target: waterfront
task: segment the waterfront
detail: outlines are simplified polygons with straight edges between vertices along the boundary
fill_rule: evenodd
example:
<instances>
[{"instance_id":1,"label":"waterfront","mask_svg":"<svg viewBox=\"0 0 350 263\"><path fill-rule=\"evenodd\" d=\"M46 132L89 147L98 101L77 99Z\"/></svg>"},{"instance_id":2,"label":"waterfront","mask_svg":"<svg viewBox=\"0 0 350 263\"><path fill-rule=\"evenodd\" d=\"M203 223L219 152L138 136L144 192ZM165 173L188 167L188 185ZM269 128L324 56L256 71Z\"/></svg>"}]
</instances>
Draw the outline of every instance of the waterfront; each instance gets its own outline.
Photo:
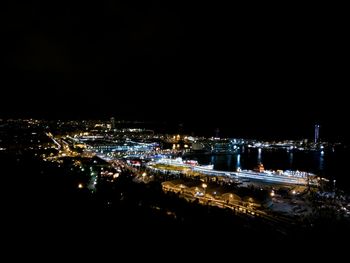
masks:
<instances>
[{"instance_id":1,"label":"waterfront","mask_svg":"<svg viewBox=\"0 0 350 263\"><path fill-rule=\"evenodd\" d=\"M300 141L264 142L256 140L199 138L190 137L180 134L159 134L143 129L128 128L112 129L115 124L113 120L109 123L99 121L81 122L73 121L65 122L51 122L35 120L12 120L3 122L0 149L8 207L21 211L30 211L42 218L41 213L51 213L55 219L57 213L66 218L73 216L79 224L91 215L98 217L96 226L106 225L105 231L110 231L110 225L104 223L108 221L114 224L133 227L141 222L145 227L151 225L201 227L219 225L224 229L231 229L234 236L244 238L251 233L255 238L287 240L299 239L300 236L311 238L313 232L325 236L347 231L349 224L349 196L339 191L332 191L332 185L308 188L303 185L262 181L238 180L224 176L214 176L189 169L152 165L159 158L197 159L200 164L213 164L215 170L234 171L238 166L242 169L254 169L260 161L267 170L296 170L310 172L330 178L337 176L337 188L349 188L346 178L346 146L324 143L303 145L303 151L293 146L300 145ZM189 154L197 148L204 154ZM197 141L203 143L205 151L198 146ZM231 154L223 154L227 149ZM217 228L210 228L215 233Z\"/></svg>"},{"instance_id":2,"label":"waterfront","mask_svg":"<svg viewBox=\"0 0 350 263\"><path fill-rule=\"evenodd\" d=\"M234 171L239 167L242 169L254 169L260 162L264 164L265 169L270 170L296 170L310 172L326 178L330 180L336 180L336 187L350 192L350 178L347 172L348 168L347 161L349 154L349 149L340 149L323 153L316 151L297 151L295 152L283 150L275 150L251 148L244 147L241 151L234 154L226 154L214 155L192 153L186 154L186 159L193 159L204 165L210 164L214 164L214 169L224 171Z\"/></svg>"}]
</instances>

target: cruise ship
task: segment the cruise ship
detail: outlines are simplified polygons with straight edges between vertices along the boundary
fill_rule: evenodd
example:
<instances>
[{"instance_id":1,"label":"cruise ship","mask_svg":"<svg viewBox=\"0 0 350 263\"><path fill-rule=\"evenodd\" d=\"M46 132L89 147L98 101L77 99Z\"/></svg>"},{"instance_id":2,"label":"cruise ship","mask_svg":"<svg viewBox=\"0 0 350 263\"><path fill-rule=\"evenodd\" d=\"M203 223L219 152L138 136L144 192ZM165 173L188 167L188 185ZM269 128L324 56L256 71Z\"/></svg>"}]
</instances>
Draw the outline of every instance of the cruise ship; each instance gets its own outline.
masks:
<instances>
[{"instance_id":1,"label":"cruise ship","mask_svg":"<svg viewBox=\"0 0 350 263\"><path fill-rule=\"evenodd\" d=\"M237 179L241 181L259 181L269 183L282 184L286 184L310 186L315 186L319 185L318 177L314 174L307 172L285 170L287 171L279 170L275 171L265 170L263 164L259 164L257 168L253 170L244 170L238 169L234 172L230 171L224 171L214 170L212 165L199 165L198 162L190 160L184 161L183 162L182 158L170 159L165 158L157 161L157 163L165 164L169 165L187 167L194 171L211 176L224 176L231 177Z\"/></svg>"},{"instance_id":2,"label":"cruise ship","mask_svg":"<svg viewBox=\"0 0 350 263\"><path fill-rule=\"evenodd\" d=\"M155 163L158 164L164 164L173 166L177 166L186 167L194 169L196 168L200 168L211 171L213 170L214 165L210 164L211 165L201 165L195 160L184 160L180 157L174 159L168 158L162 158L156 161Z\"/></svg>"}]
</instances>

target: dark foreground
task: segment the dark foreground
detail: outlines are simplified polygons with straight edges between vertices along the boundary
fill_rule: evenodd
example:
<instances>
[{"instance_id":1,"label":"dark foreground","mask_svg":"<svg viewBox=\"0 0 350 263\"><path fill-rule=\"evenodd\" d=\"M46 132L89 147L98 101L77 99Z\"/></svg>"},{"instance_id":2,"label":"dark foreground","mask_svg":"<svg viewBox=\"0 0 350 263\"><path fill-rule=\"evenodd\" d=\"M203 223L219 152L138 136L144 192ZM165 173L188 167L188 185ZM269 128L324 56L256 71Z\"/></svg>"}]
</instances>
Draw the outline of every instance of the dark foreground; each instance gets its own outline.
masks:
<instances>
[{"instance_id":1,"label":"dark foreground","mask_svg":"<svg viewBox=\"0 0 350 263\"><path fill-rule=\"evenodd\" d=\"M75 239L86 242L90 239L106 242L106 237L132 244L152 241L155 245L176 242L195 246L200 244L205 247L215 245L229 246L248 243L254 246L263 246L271 242L275 245L286 243L322 244L341 240L350 233L348 225L331 218L323 218L308 227L295 225L284 228L254 219L237 216L230 211L213 207L207 207L194 203L189 203L176 197L162 192L160 186L155 183L147 185L134 183L126 173L112 186L100 180L94 193L86 189L78 189L76 184L84 178L79 178L80 174L73 174L63 168L58 168L50 163L45 163L27 153L13 154L1 152L2 180L2 213L4 221L3 226L12 230L11 237L24 237L29 240L38 236L45 240L51 240L59 236L71 241Z\"/></svg>"}]
</instances>

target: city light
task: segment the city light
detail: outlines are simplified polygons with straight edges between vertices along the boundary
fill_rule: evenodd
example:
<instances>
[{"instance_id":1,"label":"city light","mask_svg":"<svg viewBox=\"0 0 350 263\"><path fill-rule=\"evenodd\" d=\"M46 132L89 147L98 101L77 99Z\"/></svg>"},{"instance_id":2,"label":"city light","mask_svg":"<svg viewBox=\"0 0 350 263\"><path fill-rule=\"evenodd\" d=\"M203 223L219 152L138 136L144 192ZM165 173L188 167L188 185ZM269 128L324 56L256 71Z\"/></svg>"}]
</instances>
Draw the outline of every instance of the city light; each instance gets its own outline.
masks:
<instances>
[{"instance_id":1,"label":"city light","mask_svg":"<svg viewBox=\"0 0 350 263\"><path fill-rule=\"evenodd\" d=\"M348 200L341 190L342 182L336 174L326 174L322 164L335 156L332 152L342 145L329 143L319 139L319 127L316 127L316 143L311 139L265 141L254 139L245 140L232 138L200 137L189 137L184 133L158 134L154 131L124 128L118 128L105 134L106 122L102 122L102 126L96 128L94 121L89 125L84 122L79 126L64 124L60 121L61 130L52 134L46 134L49 140L32 140L35 145L30 145L33 156L46 166L48 162L52 162L52 166L60 174L66 173L72 180L65 180L69 189L73 186L79 198L96 198L95 192L99 201L96 205L110 203L110 199L127 206L130 197L132 207L136 204L151 212L156 209L161 211L160 217L167 213L180 222L187 219L182 206L184 202L189 202L191 207L201 206L217 208L202 210L216 216L220 216L215 209L226 210L234 216L238 213L243 217L247 216L248 220L253 220L257 217L272 224L281 221L281 226L289 218L297 222L312 222L313 218L308 218L314 210L325 206L329 209L334 209L334 214L344 216L349 211ZM175 198L181 198L183 201L168 205L167 200L171 201ZM320 171L326 178L318 176L308 171ZM308 160L312 160L312 166L304 165ZM118 127L118 123L111 119L110 123ZM0 139L0 153L4 149ZM90 131L84 135L80 130ZM311 158L299 158L299 156L310 156ZM336 179L340 189L336 190ZM119 204L112 209L119 210ZM164 193L170 197L162 198ZM296 170L303 167L307 170ZM345 206L347 210L339 210ZM30 135L41 136L39 133ZM314 162L315 157L319 158Z\"/></svg>"}]
</instances>

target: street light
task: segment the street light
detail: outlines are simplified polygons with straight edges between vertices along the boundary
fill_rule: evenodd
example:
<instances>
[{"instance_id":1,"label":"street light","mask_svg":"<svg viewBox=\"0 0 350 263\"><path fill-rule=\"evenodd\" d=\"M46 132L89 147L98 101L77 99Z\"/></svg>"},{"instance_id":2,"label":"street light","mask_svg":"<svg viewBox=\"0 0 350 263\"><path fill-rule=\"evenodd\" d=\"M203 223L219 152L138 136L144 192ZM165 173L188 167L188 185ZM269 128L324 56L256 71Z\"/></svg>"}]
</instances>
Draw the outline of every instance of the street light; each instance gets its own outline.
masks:
<instances>
[{"instance_id":1,"label":"street light","mask_svg":"<svg viewBox=\"0 0 350 263\"><path fill-rule=\"evenodd\" d=\"M202 186L204 190L204 196L206 193L207 184L203 183Z\"/></svg>"}]
</instances>

